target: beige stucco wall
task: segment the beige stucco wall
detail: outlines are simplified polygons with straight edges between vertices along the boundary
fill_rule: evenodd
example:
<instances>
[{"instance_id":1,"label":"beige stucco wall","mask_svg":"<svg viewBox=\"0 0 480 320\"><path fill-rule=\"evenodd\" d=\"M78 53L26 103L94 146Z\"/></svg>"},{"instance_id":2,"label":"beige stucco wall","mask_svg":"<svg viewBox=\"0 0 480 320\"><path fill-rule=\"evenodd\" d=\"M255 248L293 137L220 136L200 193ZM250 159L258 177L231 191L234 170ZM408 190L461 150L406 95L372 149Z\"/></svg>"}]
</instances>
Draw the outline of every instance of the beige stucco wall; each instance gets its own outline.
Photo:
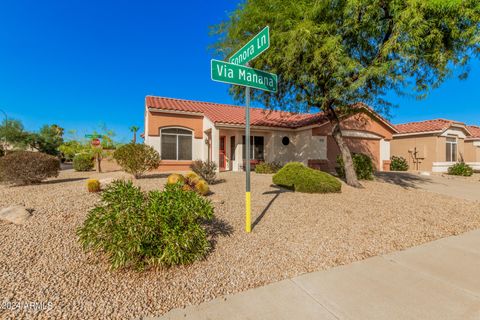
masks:
<instances>
[{"instance_id":1,"label":"beige stucco wall","mask_svg":"<svg viewBox=\"0 0 480 320\"><path fill-rule=\"evenodd\" d=\"M306 129L301 131L275 130L251 130L251 136L264 136L264 151L265 161L270 162L278 162L282 164L293 161L298 161L307 164L309 159L326 159L327 150L326 147L326 137L318 136L312 136L312 129ZM232 159L230 141L230 137L235 136L235 160L231 160L230 168L238 171L243 164L243 155L242 136L245 134L243 129L220 129L219 136L226 136L226 149L228 159ZM286 136L290 139L290 143L286 146L282 144L282 138Z\"/></svg>"},{"instance_id":2,"label":"beige stucco wall","mask_svg":"<svg viewBox=\"0 0 480 320\"><path fill-rule=\"evenodd\" d=\"M430 135L418 135L416 136L398 137L394 137L391 143L391 156L400 156L405 158L408 162L410 170L421 170L430 171L432 167L433 162L437 161L437 151L438 137ZM413 153L416 147L417 158L421 158L417 168L416 164L415 166Z\"/></svg>"},{"instance_id":3,"label":"beige stucco wall","mask_svg":"<svg viewBox=\"0 0 480 320\"><path fill-rule=\"evenodd\" d=\"M434 162L446 162L446 137L437 135L428 134L424 135L402 136L395 136L391 142L391 156L401 156L408 160L409 170L431 171ZM457 159L461 161L461 156L465 156L464 139L457 137ZM414 162L413 153L416 147L417 158L421 158L417 168Z\"/></svg>"},{"instance_id":4,"label":"beige stucco wall","mask_svg":"<svg viewBox=\"0 0 480 320\"><path fill-rule=\"evenodd\" d=\"M464 144L464 156L465 162L480 162L480 141L473 141L469 140L471 141L466 141Z\"/></svg>"}]
</instances>

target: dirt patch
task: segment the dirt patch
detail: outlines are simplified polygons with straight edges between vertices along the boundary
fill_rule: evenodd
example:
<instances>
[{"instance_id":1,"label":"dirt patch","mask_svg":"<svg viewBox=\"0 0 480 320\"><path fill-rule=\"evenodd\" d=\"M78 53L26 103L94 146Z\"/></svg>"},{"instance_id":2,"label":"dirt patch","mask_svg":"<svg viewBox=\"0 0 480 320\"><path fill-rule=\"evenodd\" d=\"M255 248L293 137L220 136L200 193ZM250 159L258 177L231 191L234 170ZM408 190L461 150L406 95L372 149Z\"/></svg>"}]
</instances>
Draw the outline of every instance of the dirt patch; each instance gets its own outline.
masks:
<instances>
[{"instance_id":1,"label":"dirt patch","mask_svg":"<svg viewBox=\"0 0 480 320\"><path fill-rule=\"evenodd\" d=\"M234 230L228 236L220 232L215 240L215 248L206 259L188 266L138 273L131 271L111 272L103 259L83 252L78 244L75 232L84 220L88 210L99 200L98 195L87 193L85 185L86 178L129 177L122 172L98 173L78 173L64 170L56 180L36 186L10 187L0 186L0 206L21 205L35 210L27 225L19 226L0 222L0 302L50 302L52 307L47 311L24 310L14 311L0 309L0 318L128 318L159 315L171 309L188 304L196 304L223 295L248 289L308 272L320 270L381 254L402 249L446 236L457 234L480 227L480 203L457 199L424 191L405 188L386 182L364 182L365 189L354 189L344 185L342 194L322 195L293 193L271 186L271 175L252 175L252 199L254 228L251 234L244 234L244 173L225 173L220 176L226 181L212 186L216 215L223 227ZM157 174L134 182L145 190L163 188L166 176Z\"/></svg>"}]
</instances>

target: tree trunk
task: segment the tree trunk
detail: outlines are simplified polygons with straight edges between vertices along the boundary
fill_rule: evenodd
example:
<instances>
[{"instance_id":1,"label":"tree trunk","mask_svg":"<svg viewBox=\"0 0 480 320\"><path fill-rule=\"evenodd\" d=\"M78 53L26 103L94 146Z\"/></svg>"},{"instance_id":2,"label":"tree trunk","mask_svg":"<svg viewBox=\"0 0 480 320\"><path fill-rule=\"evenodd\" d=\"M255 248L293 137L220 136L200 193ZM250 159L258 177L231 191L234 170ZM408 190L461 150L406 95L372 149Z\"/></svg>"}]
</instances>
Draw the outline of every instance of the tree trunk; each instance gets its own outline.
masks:
<instances>
[{"instance_id":1,"label":"tree trunk","mask_svg":"<svg viewBox=\"0 0 480 320\"><path fill-rule=\"evenodd\" d=\"M359 182L355 171L352 158L351 153L348 147L344 141L340 126L340 121L335 111L331 105L329 108L328 117L333 128L332 135L340 150L343 161L344 162L346 183L351 186L357 188L361 188L362 186Z\"/></svg>"},{"instance_id":2,"label":"tree trunk","mask_svg":"<svg viewBox=\"0 0 480 320\"><path fill-rule=\"evenodd\" d=\"M101 173L102 172L101 167L101 155L97 154L96 158L97 162L97 172Z\"/></svg>"},{"instance_id":3,"label":"tree trunk","mask_svg":"<svg viewBox=\"0 0 480 320\"><path fill-rule=\"evenodd\" d=\"M136 132L134 132L133 140L133 144L136 144Z\"/></svg>"}]
</instances>

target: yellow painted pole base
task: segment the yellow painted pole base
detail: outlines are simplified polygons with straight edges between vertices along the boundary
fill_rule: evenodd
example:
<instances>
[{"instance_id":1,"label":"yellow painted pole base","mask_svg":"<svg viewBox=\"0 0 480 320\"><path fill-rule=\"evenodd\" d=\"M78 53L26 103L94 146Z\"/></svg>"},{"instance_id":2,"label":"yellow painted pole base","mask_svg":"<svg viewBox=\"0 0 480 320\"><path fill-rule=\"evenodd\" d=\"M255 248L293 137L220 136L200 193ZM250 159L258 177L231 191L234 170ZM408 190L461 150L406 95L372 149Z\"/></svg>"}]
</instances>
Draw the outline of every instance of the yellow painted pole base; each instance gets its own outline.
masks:
<instances>
[{"instance_id":1,"label":"yellow painted pole base","mask_svg":"<svg viewBox=\"0 0 480 320\"><path fill-rule=\"evenodd\" d=\"M251 231L251 201L250 192L246 192L246 220L245 231L248 233L252 232Z\"/></svg>"}]
</instances>

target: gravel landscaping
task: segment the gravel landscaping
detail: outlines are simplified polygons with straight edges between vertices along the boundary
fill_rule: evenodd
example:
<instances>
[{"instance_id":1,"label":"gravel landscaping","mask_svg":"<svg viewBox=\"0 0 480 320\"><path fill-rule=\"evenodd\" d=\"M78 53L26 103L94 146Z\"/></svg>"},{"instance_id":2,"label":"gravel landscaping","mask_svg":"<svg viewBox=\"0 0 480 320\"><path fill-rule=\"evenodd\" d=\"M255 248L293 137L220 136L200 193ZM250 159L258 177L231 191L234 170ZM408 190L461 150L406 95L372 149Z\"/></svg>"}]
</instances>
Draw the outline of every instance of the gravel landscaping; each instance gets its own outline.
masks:
<instances>
[{"instance_id":1,"label":"gravel landscaping","mask_svg":"<svg viewBox=\"0 0 480 320\"><path fill-rule=\"evenodd\" d=\"M344 185L339 194L306 194L294 193L271 186L271 175L252 174L252 197L253 221L257 222L251 234L244 234L244 173L224 173L220 176L225 182L211 186L217 219L209 228L215 243L214 248L205 260L183 267L153 270L142 273L126 270L111 272L109 266L101 257L83 252L74 233L99 198L98 194L88 194L85 186L87 178L109 179L129 176L120 171L98 174L94 172L82 173L65 170L57 178L35 186L13 187L0 186L0 208L20 204L34 210L26 225L15 225L0 221L0 318L48 318L65 319L136 318L160 315L171 309L189 304L196 304L223 295L244 290L305 273L333 267L372 256L402 249L443 237L458 234L480 227L480 202L472 202L420 190L414 190L383 182L362 182L364 189L354 189ZM133 182L146 190L162 188L166 180L166 174L152 173L145 178ZM22 302L51 303L45 311L32 308L13 311L6 304Z\"/></svg>"}]
</instances>

